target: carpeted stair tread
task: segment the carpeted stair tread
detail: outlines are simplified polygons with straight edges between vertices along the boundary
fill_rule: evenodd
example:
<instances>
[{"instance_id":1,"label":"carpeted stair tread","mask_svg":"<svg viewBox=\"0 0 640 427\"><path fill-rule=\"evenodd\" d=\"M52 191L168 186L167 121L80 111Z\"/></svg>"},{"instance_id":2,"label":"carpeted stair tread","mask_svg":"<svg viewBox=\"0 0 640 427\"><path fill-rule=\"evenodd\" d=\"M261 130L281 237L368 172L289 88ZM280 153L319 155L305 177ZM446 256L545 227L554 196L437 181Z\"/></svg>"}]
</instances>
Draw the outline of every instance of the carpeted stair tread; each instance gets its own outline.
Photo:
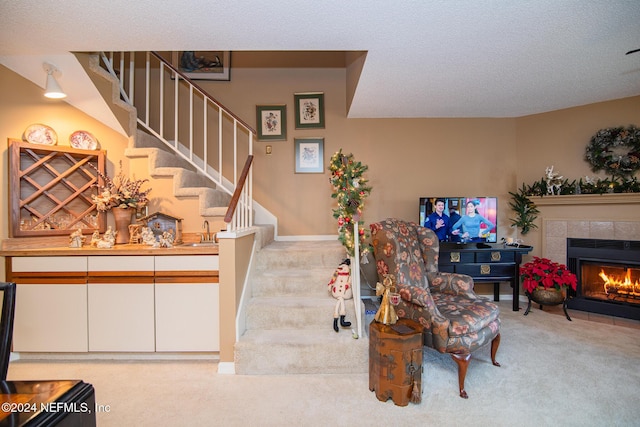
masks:
<instances>
[{"instance_id":1,"label":"carpeted stair tread","mask_svg":"<svg viewBox=\"0 0 640 427\"><path fill-rule=\"evenodd\" d=\"M313 374L321 373L328 374L367 373L368 369L368 339L364 338L354 339L350 329L342 329L337 334L329 325L326 329L308 330L293 330L247 331L236 345L236 373L243 375Z\"/></svg>"},{"instance_id":2,"label":"carpeted stair tread","mask_svg":"<svg viewBox=\"0 0 640 427\"><path fill-rule=\"evenodd\" d=\"M255 279L253 285L253 296L255 297L271 295L275 293L282 296L304 295L321 297L325 296L330 298L327 286L331 278L327 276L327 268L310 268L305 270L291 269L273 269L261 272Z\"/></svg>"},{"instance_id":3,"label":"carpeted stair tread","mask_svg":"<svg viewBox=\"0 0 640 427\"><path fill-rule=\"evenodd\" d=\"M324 325L332 325L334 308L336 304L336 300L328 296L323 298L305 297L261 297L253 298L247 306L247 329L260 329L297 328L301 329L320 328ZM350 321L355 319L355 313L354 300L345 300L346 320Z\"/></svg>"}]
</instances>

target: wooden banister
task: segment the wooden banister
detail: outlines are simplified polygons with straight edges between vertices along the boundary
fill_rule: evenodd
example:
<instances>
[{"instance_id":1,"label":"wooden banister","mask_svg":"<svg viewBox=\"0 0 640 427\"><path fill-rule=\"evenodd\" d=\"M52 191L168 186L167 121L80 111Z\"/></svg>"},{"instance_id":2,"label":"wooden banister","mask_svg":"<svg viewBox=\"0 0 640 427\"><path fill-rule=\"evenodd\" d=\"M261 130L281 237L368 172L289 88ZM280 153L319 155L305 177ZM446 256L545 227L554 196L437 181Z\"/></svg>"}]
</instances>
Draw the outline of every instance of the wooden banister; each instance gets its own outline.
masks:
<instances>
[{"instance_id":1,"label":"wooden banister","mask_svg":"<svg viewBox=\"0 0 640 427\"><path fill-rule=\"evenodd\" d=\"M244 166L235 190L231 199L228 209L224 218L224 222L229 223L231 222L237 206L242 191L245 185L246 180L253 160L254 155L248 155L247 159Z\"/></svg>"}]
</instances>

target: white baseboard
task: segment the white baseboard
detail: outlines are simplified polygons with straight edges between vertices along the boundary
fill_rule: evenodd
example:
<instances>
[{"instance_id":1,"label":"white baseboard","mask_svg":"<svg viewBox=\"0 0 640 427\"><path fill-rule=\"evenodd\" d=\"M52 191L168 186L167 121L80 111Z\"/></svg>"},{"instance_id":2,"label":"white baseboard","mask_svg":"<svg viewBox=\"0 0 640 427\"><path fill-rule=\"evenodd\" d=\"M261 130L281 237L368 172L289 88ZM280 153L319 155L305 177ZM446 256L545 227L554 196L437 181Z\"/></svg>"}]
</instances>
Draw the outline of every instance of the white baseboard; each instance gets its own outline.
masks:
<instances>
[{"instance_id":1,"label":"white baseboard","mask_svg":"<svg viewBox=\"0 0 640 427\"><path fill-rule=\"evenodd\" d=\"M214 362L220 359L218 353L196 352L192 353L98 353L41 353L21 352L23 353L11 353L12 357L16 355L16 360L53 361L82 361L105 360L147 360L151 361L166 360L210 360Z\"/></svg>"},{"instance_id":2,"label":"white baseboard","mask_svg":"<svg viewBox=\"0 0 640 427\"><path fill-rule=\"evenodd\" d=\"M218 365L218 374L235 374L235 363L233 362L219 362Z\"/></svg>"},{"instance_id":3,"label":"white baseboard","mask_svg":"<svg viewBox=\"0 0 640 427\"><path fill-rule=\"evenodd\" d=\"M292 236L276 236L275 239L277 241L326 241L333 240L338 241L338 235L296 235Z\"/></svg>"}]
</instances>

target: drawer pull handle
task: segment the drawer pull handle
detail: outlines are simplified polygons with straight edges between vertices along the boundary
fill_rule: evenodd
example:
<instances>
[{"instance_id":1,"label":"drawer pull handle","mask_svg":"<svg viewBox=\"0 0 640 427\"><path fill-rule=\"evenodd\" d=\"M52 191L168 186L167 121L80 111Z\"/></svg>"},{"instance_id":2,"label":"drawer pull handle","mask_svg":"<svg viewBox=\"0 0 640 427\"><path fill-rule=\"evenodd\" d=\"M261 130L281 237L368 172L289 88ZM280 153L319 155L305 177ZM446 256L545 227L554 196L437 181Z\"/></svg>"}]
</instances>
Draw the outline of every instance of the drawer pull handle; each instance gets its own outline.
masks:
<instances>
[{"instance_id":1,"label":"drawer pull handle","mask_svg":"<svg viewBox=\"0 0 640 427\"><path fill-rule=\"evenodd\" d=\"M450 262L455 263L459 263L461 258L460 257L460 253L458 252L451 252L450 255Z\"/></svg>"},{"instance_id":2,"label":"drawer pull handle","mask_svg":"<svg viewBox=\"0 0 640 427\"><path fill-rule=\"evenodd\" d=\"M500 261L501 259L501 252L491 252L491 260L494 261Z\"/></svg>"},{"instance_id":3,"label":"drawer pull handle","mask_svg":"<svg viewBox=\"0 0 640 427\"><path fill-rule=\"evenodd\" d=\"M480 273L483 275L489 275L491 270L490 265L486 264L482 264L480 267Z\"/></svg>"}]
</instances>

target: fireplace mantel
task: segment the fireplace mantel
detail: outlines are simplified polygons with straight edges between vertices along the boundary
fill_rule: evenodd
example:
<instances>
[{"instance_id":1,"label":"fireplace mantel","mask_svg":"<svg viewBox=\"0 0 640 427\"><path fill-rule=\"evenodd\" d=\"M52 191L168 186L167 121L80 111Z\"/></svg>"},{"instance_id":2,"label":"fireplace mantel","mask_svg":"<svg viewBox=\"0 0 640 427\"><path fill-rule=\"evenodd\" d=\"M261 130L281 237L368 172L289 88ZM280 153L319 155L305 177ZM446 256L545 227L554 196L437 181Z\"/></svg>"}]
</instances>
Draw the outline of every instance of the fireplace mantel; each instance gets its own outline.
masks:
<instances>
[{"instance_id":1,"label":"fireplace mantel","mask_svg":"<svg viewBox=\"0 0 640 427\"><path fill-rule=\"evenodd\" d=\"M605 194L591 194L567 195L530 196L530 200L538 206L571 205L587 205L610 204L640 204L640 193L607 193Z\"/></svg>"}]
</instances>

